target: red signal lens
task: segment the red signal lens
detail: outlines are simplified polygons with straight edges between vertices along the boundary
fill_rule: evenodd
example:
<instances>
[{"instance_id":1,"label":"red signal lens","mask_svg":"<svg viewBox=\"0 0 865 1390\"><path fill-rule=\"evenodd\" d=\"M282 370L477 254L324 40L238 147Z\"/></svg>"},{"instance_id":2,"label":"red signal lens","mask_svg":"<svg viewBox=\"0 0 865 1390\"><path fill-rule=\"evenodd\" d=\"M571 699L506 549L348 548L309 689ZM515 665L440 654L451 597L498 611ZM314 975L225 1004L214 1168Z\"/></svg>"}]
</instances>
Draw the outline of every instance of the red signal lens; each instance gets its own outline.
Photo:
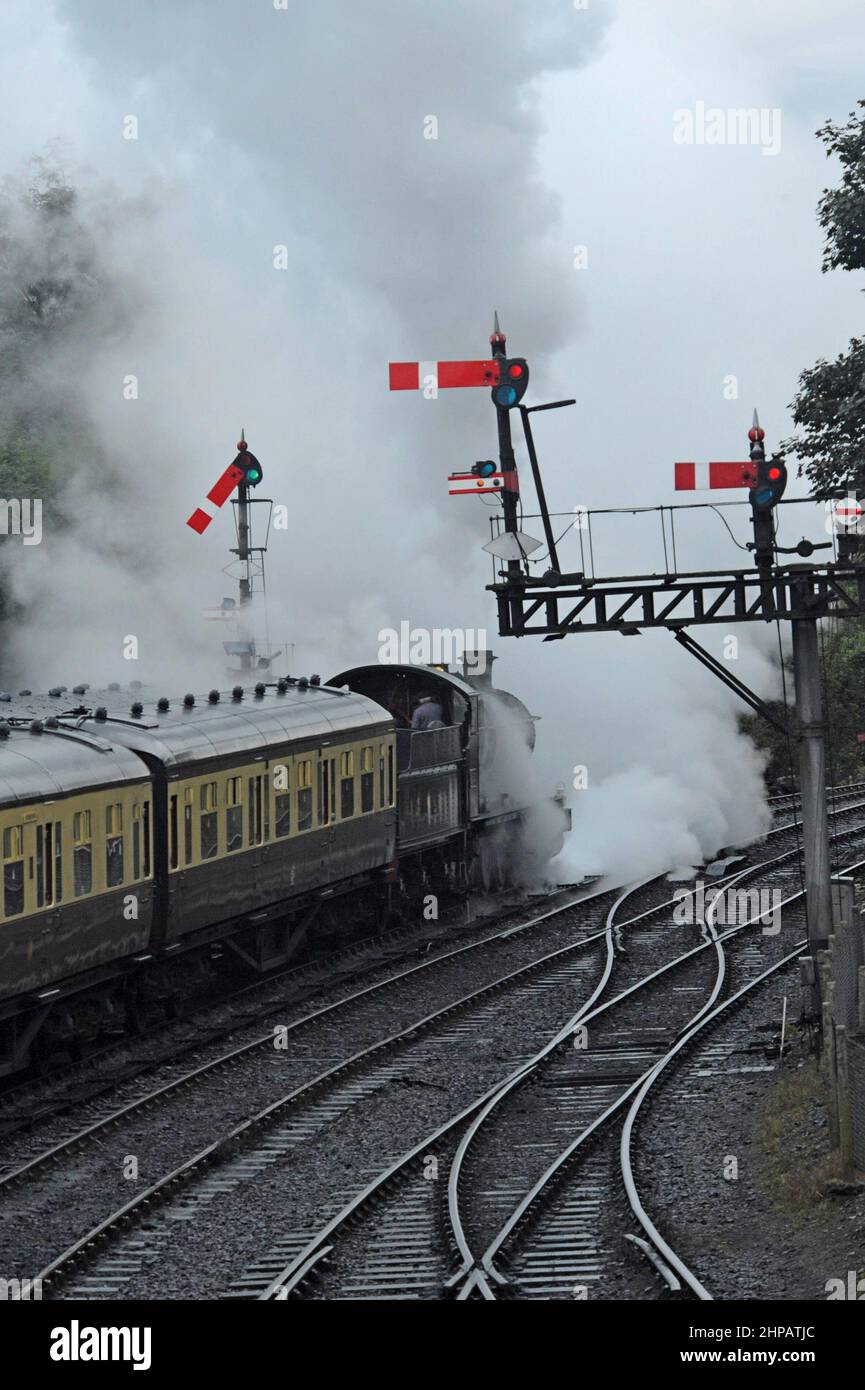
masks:
<instances>
[{"instance_id":1,"label":"red signal lens","mask_svg":"<svg viewBox=\"0 0 865 1390\"><path fill-rule=\"evenodd\" d=\"M781 476L781 470L777 467L771 467L768 471L768 476L771 481L777 481Z\"/></svg>"},{"instance_id":2,"label":"red signal lens","mask_svg":"<svg viewBox=\"0 0 865 1390\"><path fill-rule=\"evenodd\" d=\"M524 370L521 364L517 363L512 363L508 370L509 377L518 378L522 376Z\"/></svg>"}]
</instances>

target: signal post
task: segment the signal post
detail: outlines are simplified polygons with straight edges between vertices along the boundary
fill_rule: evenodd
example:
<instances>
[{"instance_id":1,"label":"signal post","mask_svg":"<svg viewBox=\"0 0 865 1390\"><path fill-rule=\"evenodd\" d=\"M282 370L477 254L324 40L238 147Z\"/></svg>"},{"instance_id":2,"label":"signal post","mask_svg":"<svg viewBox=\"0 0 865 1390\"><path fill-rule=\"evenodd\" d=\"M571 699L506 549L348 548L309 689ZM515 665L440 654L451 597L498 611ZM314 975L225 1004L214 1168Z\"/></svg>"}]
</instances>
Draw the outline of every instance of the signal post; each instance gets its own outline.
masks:
<instances>
[{"instance_id":1,"label":"signal post","mask_svg":"<svg viewBox=\"0 0 865 1390\"><path fill-rule=\"evenodd\" d=\"M250 489L257 487L263 479L263 470L258 458L249 451L243 429L237 445L237 455L207 494L207 500L216 508L222 507L236 489L238 495L231 500L236 510L237 547L231 549L231 554L236 555L240 564L239 586L238 643L231 646L241 648L239 654L242 673L252 672L255 664L255 645L247 626L248 612L252 594L253 556L258 553L260 570L263 576L264 555L268 546L252 546L251 541L251 526L250 509L254 501L250 497ZM195 509L187 520L187 525L199 535L203 534L213 519L213 514L200 507ZM271 506L269 498L263 504Z\"/></svg>"}]
</instances>

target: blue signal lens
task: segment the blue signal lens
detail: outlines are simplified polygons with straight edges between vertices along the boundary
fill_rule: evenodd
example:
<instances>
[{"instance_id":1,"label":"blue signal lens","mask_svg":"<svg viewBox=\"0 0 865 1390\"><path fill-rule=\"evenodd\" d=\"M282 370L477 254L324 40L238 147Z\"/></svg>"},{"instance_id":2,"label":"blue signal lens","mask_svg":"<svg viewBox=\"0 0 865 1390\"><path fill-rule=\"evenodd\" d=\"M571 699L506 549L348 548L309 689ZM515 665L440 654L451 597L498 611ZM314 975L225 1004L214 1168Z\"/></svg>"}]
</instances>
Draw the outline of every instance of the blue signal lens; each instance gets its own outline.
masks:
<instances>
[{"instance_id":1,"label":"blue signal lens","mask_svg":"<svg viewBox=\"0 0 865 1390\"><path fill-rule=\"evenodd\" d=\"M507 385L501 385L495 388L494 396L496 405L504 407L509 407L516 403L517 397L517 391L513 386Z\"/></svg>"},{"instance_id":2,"label":"blue signal lens","mask_svg":"<svg viewBox=\"0 0 865 1390\"><path fill-rule=\"evenodd\" d=\"M765 488L756 493L756 499L755 499L758 505L765 505L769 503L773 500L774 494L773 490L769 488Z\"/></svg>"}]
</instances>

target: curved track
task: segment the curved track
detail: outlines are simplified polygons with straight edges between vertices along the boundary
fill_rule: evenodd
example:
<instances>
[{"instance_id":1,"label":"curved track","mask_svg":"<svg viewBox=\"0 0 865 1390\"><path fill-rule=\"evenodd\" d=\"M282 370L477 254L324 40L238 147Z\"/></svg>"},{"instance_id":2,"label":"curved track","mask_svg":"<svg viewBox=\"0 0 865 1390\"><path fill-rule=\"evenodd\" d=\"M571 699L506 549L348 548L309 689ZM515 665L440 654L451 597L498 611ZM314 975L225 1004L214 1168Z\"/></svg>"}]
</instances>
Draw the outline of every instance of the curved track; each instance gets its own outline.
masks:
<instances>
[{"instance_id":1,"label":"curved track","mask_svg":"<svg viewBox=\"0 0 865 1390\"><path fill-rule=\"evenodd\" d=\"M384 1171L278 1271L271 1264L269 1282L256 1293L258 1297L296 1297L316 1273L325 1297L376 1296L429 1296L441 1272L420 1265L421 1253L435 1248L431 1203L421 1200L422 1181L393 1198L394 1183L407 1188L424 1154L448 1140L452 1146L446 1213L459 1268L444 1282L458 1298L494 1298L515 1287L496 1262L518 1264L519 1274L534 1281L529 1285L513 1279L530 1296L573 1296L574 1280L592 1273L592 1216L598 1205L598 1174L589 1173L588 1194L565 1200L541 1234L543 1245L532 1245L530 1232L552 1209L575 1163L583 1161L589 1145L632 1100L634 1104L625 1152L629 1154L635 1114L672 1059L727 1010L742 1004L761 984L789 966L806 946L802 940L767 966L748 939L748 930L763 921L758 916L719 934L710 918L706 925L707 939L603 1004L597 1004L612 975L607 969L592 995L568 1021L554 1039L503 1083ZM559 1153L519 1201L485 1247L473 1243L472 1222L465 1209L477 1200L477 1192L463 1193L466 1160L478 1138L526 1082L566 1046L575 1027L590 1024L607 1010L616 1009L620 1021L623 1002L651 989L668 971L684 969L701 954L715 962L700 1006L681 1019L678 1032L633 1080L617 1078L594 1088L595 1115ZM677 1287L676 1266L681 1263L647 1217L643 1236L630 1237L672 1289ZM729 973L728 948L739 937L744 981L728 999L718 1002ZM609 914L607 939L627 923L616 922L616 911L631 894L623 894ZM348 1235L351 1225L363 1217L371 1229L361 1242ZM729 883L739 883L761 870L751 869L730 877ZM788 895L782 906L802 902L801 890ZM577 1259L561 1261L562 1249L577 1250ZM405 1230L414 1231L414 1243L398 1237ZM626 1166L622 1175L627 1192L632 1181ZM451 1243L439 1240L439 1256ZM344 1259L340 1259L340 1243L348 1247ZM561 1277L549 1277L556 1266Z\"/></svg>"}]
</instances>

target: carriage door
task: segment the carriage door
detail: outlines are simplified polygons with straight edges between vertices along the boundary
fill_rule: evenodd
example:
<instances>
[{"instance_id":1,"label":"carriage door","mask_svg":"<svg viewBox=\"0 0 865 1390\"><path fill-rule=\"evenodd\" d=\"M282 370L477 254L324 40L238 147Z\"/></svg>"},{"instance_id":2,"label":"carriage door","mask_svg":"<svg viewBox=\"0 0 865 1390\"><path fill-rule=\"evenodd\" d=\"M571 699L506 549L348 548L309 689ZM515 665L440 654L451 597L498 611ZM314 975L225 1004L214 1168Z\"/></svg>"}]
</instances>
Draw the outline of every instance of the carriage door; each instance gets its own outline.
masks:
<instances>
[{"instance_id":1,"label":"carriage door","mask_svg":"<svg viewBox=\"0 0 865 1390\"><path fill-rule=\"evenodd\" d=\"M318 772L318 824L324 833L321 842L321 864L326 865L332 863L336 840L335 813L335 790L336 778L334 757L323 750L319 753Z\"/></svg>"},{"instance_id":2,"label":"carriage door","mask_svg":"<svg viewBox=\"0 0 865 1390\"><path fill-rule=\"evenodd\" d=\"M264 889L264 880L261 871L262 861L266 862L266 851L264 847L269 836L267 799L268 793L268 764L259 757L256 761L258 765L255 774L247 777L247 802L248 842L255 873L255 884L257 889Z\"/></svg>"},{"instance_id":3,"label":"carriage door","mask_svg":"<svg viewBox=\"0 0 865 1390\"><path fill-rule=\"evenodd\" d=\"M52 937L59 921L57 906L62 899L62 835L60 822L46 817L43 813L24 822L23 830L24 893L27 911L39 914L40 923L37 931L44 940L44 947L50 950Z\"/></svg>"}]
</instances>

